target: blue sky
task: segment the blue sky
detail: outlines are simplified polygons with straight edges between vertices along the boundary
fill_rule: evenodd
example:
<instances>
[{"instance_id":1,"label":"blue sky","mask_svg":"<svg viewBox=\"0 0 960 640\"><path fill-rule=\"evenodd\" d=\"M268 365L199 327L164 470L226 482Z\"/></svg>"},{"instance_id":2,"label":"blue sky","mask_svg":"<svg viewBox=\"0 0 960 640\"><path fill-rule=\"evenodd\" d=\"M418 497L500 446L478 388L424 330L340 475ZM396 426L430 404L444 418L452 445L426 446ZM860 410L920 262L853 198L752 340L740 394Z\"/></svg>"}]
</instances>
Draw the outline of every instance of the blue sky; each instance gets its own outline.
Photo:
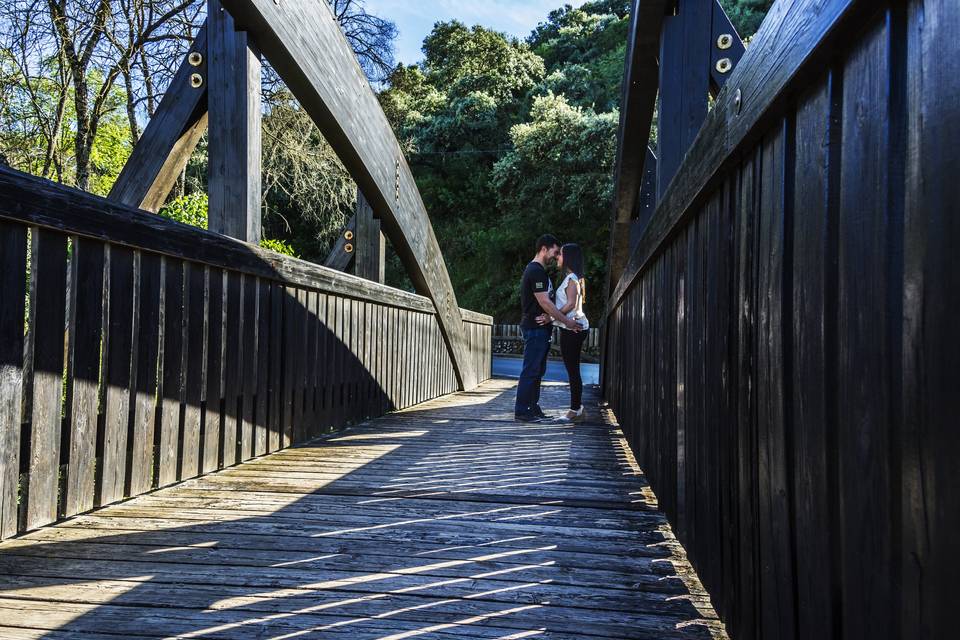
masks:
<instances>
[{"instance_id":1,"label":"blue sky","mask_svg":"<svg viewBox=\"0 0 960 640\"><path fill-rule=\"evenodd\" d=\"M456 19L471 26L477 24L520 37L525 37L540 22L544 20L549 12L566 4L577 6L583 4L584 0L366 0L365 7L371 13L395 22L400 33L396 46L396 60L408 64L417 62L423 57L420 49L423 39L432 29L435 22Z\"/></svg>"}]
</instances>

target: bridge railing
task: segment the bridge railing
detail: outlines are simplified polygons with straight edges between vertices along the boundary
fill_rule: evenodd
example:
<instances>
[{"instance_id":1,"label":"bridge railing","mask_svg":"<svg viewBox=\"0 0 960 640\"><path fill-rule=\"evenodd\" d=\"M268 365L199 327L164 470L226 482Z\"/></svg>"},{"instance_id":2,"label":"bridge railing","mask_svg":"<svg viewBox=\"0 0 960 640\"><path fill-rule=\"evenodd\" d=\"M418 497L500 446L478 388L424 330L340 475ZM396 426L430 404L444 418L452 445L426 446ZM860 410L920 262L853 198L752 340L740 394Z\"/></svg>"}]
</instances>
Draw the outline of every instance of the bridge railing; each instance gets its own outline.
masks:
<instances>
[{"instance_id":1,"label":"bridge railing","mask_svg":"<svg viewBox=\"0 0 960 640\"><path fill-rule=\"evenodd\" d=\"M604 373L605 393L679 538L734 638L811 638L948 637L955 627L955 580L960 564L960 509L957 364L960 360L956 326L960 302L960 172L958 100L960 93L960 3L949 2L778 1L721 93L631 255L608 308ZM624 150L639 157L645 147Z\"/></svg>"},{"instance_id":2,"label":"bridge railing","mask_svg":"<svg viewBox=\"0 0 960 640\"><path fill-rule=\"evenodd\" d=\"M524 342L520 325L512 324L494 324L493 329L493 354L522 355ZM601 334L599 329L591 327L583 345L583 356L585 360L595 362L599 359L601 347ZM560 329L554 326L550 348L550 355L555 358L560 356Z\"/></svg>"},{"instance_id":3,"label":"bridge railing","mask_svg":"<svg viewBox=\"0 0 960 640\"><path fill-rule=\"evenodd\" d=\"M0 169L0 539L308 440L330 430L458 390L458 382L430 300L171 221L8 170ZM465 334L480 380L490 377L490 317L464 310Z\"/></svg>"}]
</instances>

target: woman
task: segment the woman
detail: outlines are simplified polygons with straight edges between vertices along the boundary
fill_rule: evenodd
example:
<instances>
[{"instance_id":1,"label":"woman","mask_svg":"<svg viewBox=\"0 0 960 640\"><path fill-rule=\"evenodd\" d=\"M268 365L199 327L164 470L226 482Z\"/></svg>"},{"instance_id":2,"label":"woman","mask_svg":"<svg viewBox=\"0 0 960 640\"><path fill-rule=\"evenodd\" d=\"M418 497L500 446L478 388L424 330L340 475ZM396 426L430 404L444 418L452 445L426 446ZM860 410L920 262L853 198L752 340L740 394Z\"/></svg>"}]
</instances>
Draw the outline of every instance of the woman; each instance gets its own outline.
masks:
<instances>
[{"instance_id":1,"label":"woman","mask_svg":"<svg viewBox=\"0 0 960 640\"><path fill-rule=\"evenodd\" d=\"M564 418L569 421L580 422L586 418L582 402L582 391L583 387L580 367L582 348L589 333L589 322L584 313L583 306L585 299L585 285L582 250L578 244L564 244L561 249L557 264L561 271L565 276L556 292L556 304L560 312L580 325L581 331L571 331L555 321L554 325L560 328L560 342L561 354L568 374L571 396L570 409Z\"/></svg>"}]
</instances>

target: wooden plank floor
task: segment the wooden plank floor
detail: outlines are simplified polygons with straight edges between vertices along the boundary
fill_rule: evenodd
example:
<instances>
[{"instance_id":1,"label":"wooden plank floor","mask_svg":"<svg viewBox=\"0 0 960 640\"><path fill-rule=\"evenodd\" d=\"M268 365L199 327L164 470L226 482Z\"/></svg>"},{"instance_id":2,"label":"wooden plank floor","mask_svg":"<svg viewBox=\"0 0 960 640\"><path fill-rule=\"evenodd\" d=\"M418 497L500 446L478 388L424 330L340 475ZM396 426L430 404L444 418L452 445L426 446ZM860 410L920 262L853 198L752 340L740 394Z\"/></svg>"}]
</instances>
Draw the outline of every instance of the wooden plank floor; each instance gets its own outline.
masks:
<instances>
[{"instance_id":1,"label":"wooden plank floor","mask_svg":"<svg viewBox=\"0 0 960 640\"><path fill-rule=\"evenodd\" d=\"M0 638L92 638L171 637L194 638L553 638L726 638L617 428L601 419L574 427L556 424L525 425L512 422L513 383L500 380L348 430L308 446L294 448L50 527L0 545ZM544 406L562 407L567 387L546 386Z\"/></svg>"}]
</instances>

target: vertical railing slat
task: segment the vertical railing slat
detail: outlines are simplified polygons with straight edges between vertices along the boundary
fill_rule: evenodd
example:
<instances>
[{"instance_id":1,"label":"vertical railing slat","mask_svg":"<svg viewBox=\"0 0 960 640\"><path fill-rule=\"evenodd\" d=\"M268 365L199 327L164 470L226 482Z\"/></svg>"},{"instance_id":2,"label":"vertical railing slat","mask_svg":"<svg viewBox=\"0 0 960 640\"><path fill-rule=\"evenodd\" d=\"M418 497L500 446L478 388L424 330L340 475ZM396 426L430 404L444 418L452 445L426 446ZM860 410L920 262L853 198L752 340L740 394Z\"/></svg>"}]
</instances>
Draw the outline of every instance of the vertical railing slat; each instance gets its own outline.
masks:
<instances>
[{"instance_id":1,"label":"vertical railing slat","mask_svg":"<svg viewBox=\"0 0 960 640\"><path fill-rule=\"evenodd\" d=\"M27 228L19 224L0 221L0 540L14 536L18 529L18 513L17 509L20 466L23 379L24 369L24 325L27 273Z\"/></svg>"},{"instance_id":2,"label":"vertical railing slat","mask_svg":"<svg viewBox=\"0 0 960 640\"><path fill-rule=\"evenodd\" d=\"M282 441L283 393L283 350L284 346L283 333L284 328L283 307L283 297L285 288L278 283L271 283L270 288L270 329L269 350L270 354L269 371L269 418L268 451L272 452L279 449Z\"/></svg>"},{"instance_id":3,"label":"vertical railing slat","mask_svg":"<svg viewBox=\"0 0 960 640\"><path fill-rule=\"evenodd\" d=\"M224 272L215 268L209 268L207 273L206 320L205 361L203 402L204 408L202 441L201 471L206 472L213 471L219 468L221 463L221 439L223 430L222 403L223 392L224 308Z\"/></svg>"},{"instance_id":4,"label":"vertical railing slat","mask_svg":"<svg viewBox=\"0 0 960 640\"><path fill-rule=\"evenodd\" d=\"M68 517L90 510L94 507L95 468L99 393L102 347L103 315L104 248L102 242L75 237L73 246L71 297L70 352L68 368L70 431L66 484L62 515ZM152 441L146 445L152 447Z\"/></svg>"},{"instance_id":5,"label":"vertical railing slat","mask_svg":"<svg viewBox=\"0 0 960 640\"><path fill-rule=\"evenodd\" d=\"M257 279L257 342L255 427L253 455L258 456L264 455L268 449L268 438L269 428L268 424L270 357L270 335L271 331L270 318L270 285L268 281L261 279Z\"/></svg>"},{"instance_id":6,"label":"vertical railing slat","mask_svg":"<svg viewBox=\"0 0 960 640\"><path fill-rule=\"evenodd\" d=\"M257 321L257 279L246 274L243 284L243 302L242 317L243 321L242 338L242 352L243 356L241 413L242 425L240 431L239 453L241 462L252 457L254 449L254 426L256 409L254 405L257 381L257 366L258 362L257 345L257 334L258 330Z\"/></svg>"},{"instance_id":7,"label":"vertical railing slat","mask_svg":"<svg viewBox=\"0 0 960 640\"><path fill-rule=\"evenodd\" d=\"M159 440L159 451L156 457L155 479L157 486L167 486L177 480L183 374L184 272L184 264L181 260L167 258L163 263L164 276L163 281L164 292L163 313L163 337L162 342L163 362L161 400L161 416Z\"/></svg>"},{"instance_id":8,"label":"vertical railing slat","mask_svg":"<svg viewBox=\"0 0 960 640\"><path fill-rule=\"evenodd\" d=\"M128 465L126 495L135 496L149 490L152 482L154 444L156 425L157 359L158 355L160 291L160 258L155 254L141 253L139 257L138 316L135 390L133 419L128 437Z\"/></svg>"},{"instance_id":9,"label":"vertical railing slat","mask_svg":"<svg viewBox=\"0 0 960 640\"><path fill-rule=\"evenodd\" d=\"M26 462L28 474L25 492L25 512L24 529L32 529L54 522L57 518L57 500L61 437L61 395L63 388L66 299L67 238L59 233L34 228L32 245L30 313L32 349L32 395L30 419L29 456Z\"/></svg>"},{"instance_id":10,"label":"vertical railing slat","mask_svg":"<svg viewBox=\"0 0 960 640\"><path fill-rule=\"evenodd\" d=\"M223 424L221 446L221 457L224 468L237 464L237 451L239 431L242 423L240 404L241 372L243 354L241 340L242 324L241 320L243 285L241 274L232 271L227 273L226 284L226 296L224 321L225 345L223 363L224 380L223 391Z\"/></svg>"},{"instance_id":11,"label":"vertical railing slat","mask_svg":"<svg viewBox=\"0 0 960 640\"><path fill-rule=\"evenodd\" d=\"M187 271L186 281L187 301L187 323L185 349L184 415L181 431L179 480L196 477L200 471L200 431L202 415L201 406L203 392L204 344L206 340L207 320L207 276L206 269L198 263L189 263Z\"/></svg>"},{"instance_id":12,"label":"vertical railing slat","mask_svg":"<svg viewBox=\"0 0 960 640\"><path fill-rule=\"evenodd\" d=\"M103 432L98 445L100 458L98 472L100 479L97 505L106 505L124 498L127 449L131 403L134 331L134 290L136 283L134 276L134 253L131 249L111 244L109 254L109 287L107 296L109 301L109 322L106 359L105 418Z\"/></svg>"}]
</instances>

